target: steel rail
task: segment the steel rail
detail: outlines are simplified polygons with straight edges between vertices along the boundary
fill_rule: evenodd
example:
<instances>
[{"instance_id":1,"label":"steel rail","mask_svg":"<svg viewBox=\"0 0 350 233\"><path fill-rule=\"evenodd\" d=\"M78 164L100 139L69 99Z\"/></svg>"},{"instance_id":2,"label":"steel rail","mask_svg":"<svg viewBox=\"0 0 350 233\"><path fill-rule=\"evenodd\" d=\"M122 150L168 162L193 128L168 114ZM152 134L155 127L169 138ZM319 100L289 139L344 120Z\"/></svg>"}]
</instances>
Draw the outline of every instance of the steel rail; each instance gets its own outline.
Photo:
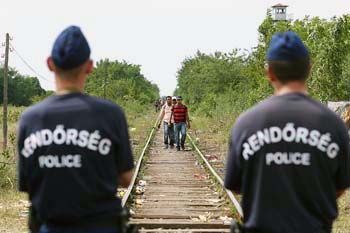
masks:
<instances>
[{"instance_id":1,"label":"steel rail","mask_svg":"<svg viewBox=\"0 0 350 233\"><path fill-rule=\"evenodd\" d=\"M135 184L143 159L143 158L145 154L156 129L159 119L159 117L158 117L151 131L147 141L140 155L136 166L134 172L131 182L129 186L122 199L122 206L124 207L130 196L132 190Z\"/></svg>"},{"instance_id":2,"label":"steel rail","mask_svg":"<svg viewBox=\"0 0 350 233\"><path fill-rule=\"evenodd\" d=\"M241 207L239 203L235 197L232 192L224 187L224 182L221 177L220 177L212 166L199 149L193 140L191 136L187 132L187 137L188 137L191 143L206 165L209 170L215 178L220 184L223 187L229 198L235 207L238 213L242 218L243 216L243 212ZM151 140L156 130L159 119L158 117L151 131L147 141L138 159L137 165L136 165L132 179L130 184L122 199L122 206L124 207L129 198L136 181L138 174L140 170L143 159L146 152L149 146Z\"/></svg>"},{"instance_id":3,"label":"steel rail","mask_svg":"<svg viewBox=\"0 0 350 233\"><path fill-rule=\"evenodd\" d=\"M206 165L212 174L224 189L226 192L229 198L235 207L240 216L243 217L243 212L241 207L239 203L232 192L224 187L224 182L221 177L220 177L212 166L199 149L194 142L189 133L187 133L187 137L188 137L191 143Z\"/></svg>"}]
</instances>

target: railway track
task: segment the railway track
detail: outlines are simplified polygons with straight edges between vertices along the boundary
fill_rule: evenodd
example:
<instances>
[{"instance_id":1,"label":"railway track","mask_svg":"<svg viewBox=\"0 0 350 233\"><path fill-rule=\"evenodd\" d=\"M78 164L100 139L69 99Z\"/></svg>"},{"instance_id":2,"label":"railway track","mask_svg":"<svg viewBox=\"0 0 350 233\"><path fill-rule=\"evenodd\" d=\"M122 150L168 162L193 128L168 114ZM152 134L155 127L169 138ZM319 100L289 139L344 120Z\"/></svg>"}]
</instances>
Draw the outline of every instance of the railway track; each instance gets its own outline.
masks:
<instances>
[{"instance_id":1,"label":"railway track","mask_svg":"<svg viewBox=\"0 0 350 233\"><path fill-rule=\"evenodd\" d=\"M237 200L231 192L223 188L223 181L212 166L206 159L188 134L189 144L185 146L190 149L183 151L176 151L176 149L163 149L163 134L162 130L157 131L155 127L156 123L151 132L137 163L134 176L131 184L123 197L122 202L123 206L128 205L132 210L132 216L130 222L139 226L141 232L229 232L230 223L233 217L231 209L229 205L236 209L237 216L242 216L242 211ZM194 148L193 152L190 148Z\"/></svg>"}]
</instances>

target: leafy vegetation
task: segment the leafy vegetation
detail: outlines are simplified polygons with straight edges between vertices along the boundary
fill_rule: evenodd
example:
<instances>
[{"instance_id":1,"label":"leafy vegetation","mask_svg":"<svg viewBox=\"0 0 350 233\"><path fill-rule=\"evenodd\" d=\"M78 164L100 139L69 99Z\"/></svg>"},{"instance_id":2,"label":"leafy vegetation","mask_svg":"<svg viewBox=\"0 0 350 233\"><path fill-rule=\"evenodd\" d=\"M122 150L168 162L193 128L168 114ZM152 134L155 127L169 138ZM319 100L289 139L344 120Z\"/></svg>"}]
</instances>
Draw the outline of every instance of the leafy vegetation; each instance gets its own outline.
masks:
<instances>
[{"instance_id":1,"label":"leafy vegetation","mask_svg":"<svg viewBox=\"0 0 350 233\"><path fill-rule=\"evenodd\" d=\"M90 75L86 84L86 92L89 94L111 100L118 103L123 107L133 108L136 111L144 110L144 105L150 103L159 98L159 89L157 85L152 83L145 78L141 72L139 65L130 64L126 62L110 61L107 58L98 62L92 74ZM8 104L16 106L27 106L40 101L52 94L53 94L53 91L45 91L40 85L39 80L35 77L24 76L11 67L8 73L9 82L8 93ZM0 96L3 97L3 67L0 67ZM3 101L3 98L0 98L0 105Z\"/></svg>"},{"instance_id":2,"label":"leafy vegetation","mask_svg":"<svg viewBox=\"0 0 350 233\"><path fill-rule=\"evenodd\" d=\"M268 10L266 18L259 27L259 43L250 53L244 53L239 50L234 50L230 53L217 52L213 54L204 54L199 51L194 56L185 59L177 74L178 86L176 93L184 96L186 101L197 113L212 117L217 116L236 115L258 102L272 94L272 90L265 75L264 65L269 42L274 33L292 30L299 34L309 49L313 66L311 75L308 81L309 91L312 96L324 102L331 100L345 100L350 99L350 52L350 15L345 15L328 20L324 19L307 17L301 20L291 21L274 21Z\"/></svg>"},{"instance_id":3,"label":"leafy vegetation","mask_svg":"<svg viewBox=\"0 0 350 233\"><path fill-rule=\"evenodd\" d=\"M15 106L28 106L38 100L42 99L47 93L40 85L39 80L35 77L24 76L19 73L14 69L10 68L8 74L8 103ZM4 103L3 102L3 76L4 72L3 67L0 67L0 104Z\"/></svg>"},{"instance_id":4,"label":"leafy vegetation","mask_svg":"<svg viewBox=\"0 0 350 233\"><path fill-rule=\"evenodd\" d=\"M126 62L112 61L105 59L97 62L96 66L93 72L89 77L86 84L86 93L108 99L116 102L124 108L129 110L131 107L133 112L140 112L144 111L145 105L153 102L159 98L159 87L147 80L141 72L139 65L130 64Z\"/></svg>"}]
</instances>

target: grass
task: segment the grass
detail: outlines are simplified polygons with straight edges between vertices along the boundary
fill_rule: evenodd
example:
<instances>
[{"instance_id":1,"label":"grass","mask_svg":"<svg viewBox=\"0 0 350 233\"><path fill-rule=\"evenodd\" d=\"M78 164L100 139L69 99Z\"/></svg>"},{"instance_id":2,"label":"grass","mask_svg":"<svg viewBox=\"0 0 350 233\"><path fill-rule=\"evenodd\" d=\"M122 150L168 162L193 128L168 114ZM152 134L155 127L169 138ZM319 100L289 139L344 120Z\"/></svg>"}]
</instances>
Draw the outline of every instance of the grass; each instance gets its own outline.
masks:
<instances>
[{"instance_id":1,"label":"grass","mask_svg":"<svg viewBox=\"0 0 350 233\"><path fill-rule=\"evenodd\" d=\"M17 180L16 175L16 131L18 119L21 113L26 108L20 107L9 107L9 122L8 126L9 132L8 134L10 139L8 145L9 156L5 158L2 146L0 152L0 162L10 163L10 165L4 166L2 169L0 164L0 189L1 187L0 196L0 232L9 233L13 233L28 232L27 225L27 213L28 209L27 194L16 191ZM158 117L156 113L149 111L145 114L139 111L135 113L133 109L126 108L125 110L127 117L133 153L136 161L146 141L155 118ZM1 132L0 141L2 143L2 134ZM2 125L2 115L0 114L1 122Z\"/></svg>"},{"instance_id":2,"label":"grass","mask_svg":"<svg viewBox=\"0 0 350 233\"><path fill-rule=\"evenodd\" d=\"M335 222L333 226L333 233L349 233L350 231L350 219L349 212L350 206L349 202L350 198L350 191L348 190L338 201L339 215Z\"/></svg>"},{"instance_id":3,"label":"grass","mask_svg":"<svg viewBox=\"0 0 350 233\"><path fill-rule=\"evenodd\" d=\"M217 157L217 161L213 165L221 176L223 177L224 171L224 165L226 160L228 145L229 133L235 119L235 117L231 115L226 115L219 118L210 118L202 116L192 116L192 128L190 132L193 137L196 141L204 155L209 155Z\"/></svg>"},{"instance_id":4,"label":"grass","mask_svg":"<svg viewBox=\"0 0 350 233\"><path fill-rule=\"evenodd\" d=\"M149 134L153 126L155 120L158 115L158 113L150 112L147 114L139 114L135 117L131 112L130 114L126 113L128 117L129 130L133 151L135 158L135 162L142 151L142 150L145 144Z\"/></svg>"},{"instance_id":5,"label":"grass","mask_svg":"<svg viewBox=\"0 0 350 233\"><path fill-rule=\"evenodd\" d=\"M17 192L13 188L8 190L2 190L0 193L0 232L5 233L12 233L27 232L27 217L28 205L27 198L26 194Z\"/></svg>"},{"instance_id":6,"label":"grass","mask_svg":"<svg viewBox=\"0 0 350 233\"><path fill-rule=\"evenodd\" d=\"M17 181L16 176L16 140L17 122L22 112L25 108L23 107L16 107L10 106L8 109L8 139L7 148L8 149L4 150L3 145L3 134L1 129L0 140L0 188L5 190L8 189L15 189ZM0 123L2 127L2 110L0 116Z\"/></svg>"}]
</instances>

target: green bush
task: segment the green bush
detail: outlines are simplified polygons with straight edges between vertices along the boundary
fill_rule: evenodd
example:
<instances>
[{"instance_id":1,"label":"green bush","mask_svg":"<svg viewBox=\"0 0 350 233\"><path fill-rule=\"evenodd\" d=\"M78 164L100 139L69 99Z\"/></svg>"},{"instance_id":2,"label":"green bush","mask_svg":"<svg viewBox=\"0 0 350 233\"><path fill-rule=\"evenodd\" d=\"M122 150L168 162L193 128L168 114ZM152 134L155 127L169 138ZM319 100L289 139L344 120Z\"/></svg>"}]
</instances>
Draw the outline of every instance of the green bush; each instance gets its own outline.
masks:
<instances>
[{"instance_id":1,"label":"green bush","mask_svg":"<svg viewBox=\"0 0 350 233\"><path fill-rule=\"evenodd\" d=\"M271 95L273 91L266 76L264 67L266 54L272 35L277 32L292 30L298 33L309 49L313 65L311 74L308 83L310 95L323 102L330 101L350 100L350 35L350 15L345 15L327 20L316 17L306 17L302 20L288 21L274 21L269 11L266 18L258 28L259 41L257 46L249 53L244 53L236 49L229 53L216 52L212 54L205 54L198 51L195 55L184 60L177 74L178 86L176 93L183 96L190 109L198 115L202 115L214 118L230 113L235 116L255 104Z\"/></svg>"}]
</instances>

